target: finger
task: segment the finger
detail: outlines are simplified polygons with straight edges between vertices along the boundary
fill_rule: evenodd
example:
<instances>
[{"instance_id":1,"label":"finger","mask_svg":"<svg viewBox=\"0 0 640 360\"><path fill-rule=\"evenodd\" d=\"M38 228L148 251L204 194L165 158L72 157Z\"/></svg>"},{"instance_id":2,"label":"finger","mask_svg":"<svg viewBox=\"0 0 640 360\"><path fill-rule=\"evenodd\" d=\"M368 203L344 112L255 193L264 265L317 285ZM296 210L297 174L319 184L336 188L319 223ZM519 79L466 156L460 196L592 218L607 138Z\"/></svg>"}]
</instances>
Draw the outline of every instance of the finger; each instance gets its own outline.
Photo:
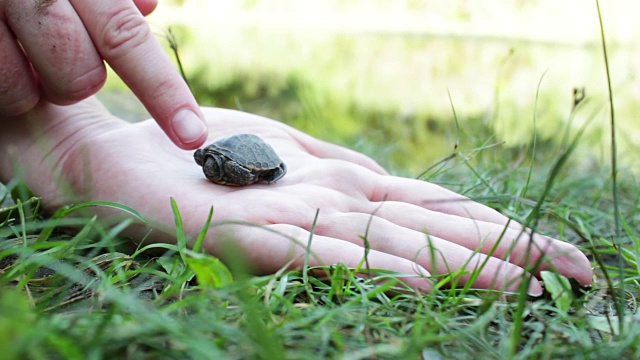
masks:
<instances>
[{"instance_id":1,"label":"finger","mask_svg":"<svg viewBox=\"0 0 640 360\"><path fill-rule=\"evenodd\" d=\"M473 286L479 288L494 289L515 292L523 281L531 277L523 268L494 257L490 257L443 239L399 226L379 217L366 214L349 213L345 214L333 214L326 216L319 216L316 232L324 236L340 238L358 245L363 246L365 237L372 249L409 260L414 261L423 266L433 274L443 275L452 273L460 274L458 280L462 285L473 280ZM542 293L542 289L538 281L531 281L528 291L530 295L538 295Z\"/></svg>"},{"instance_id":2,"label":"finger","mask_svg":"<svg viewBox=\"0 0 640 360\"><path fill-rule=\"evenodd\" d=\"M23 113L34 107L39 98L39 91L30 66L16 40L11 32L2 21L0 23L0 73L2 75L0 83L0 115L16 116Z\"/></svg>"},{"instance_id":3,"label":"finger","mask_svg":"<svg viewBox=\"0 0 640 360\"><path fill-rule=\"evenodd\" d=\"M383 203L391 201L410 204L436 212L454 215L461 217L490 222L516 229L523 229L521 225L490 208L475 202L468 198L431 183L419 180L390 176L379 176L359 167L354 167L350 163L331 159L299 166L296 174L290 174L292 180L302 183L316 183L324 188L324 191L338 191L360 200L364 198L369 201L352 202L355 206L351 208L341 208L342 212L353 211L370 212ZM315 194L299 194L311 203L316 203ZM322 173L323 177L318 177L316 173Z\"/></svg>"},{"instance_id":4,"label":"finger","mask_svg":"<svg viewBox=\"0 0 640 360\"><path fill-rule=\"evenodd\" d=\"M388 232L392 233L409 229L423 237L427 234L464 247L471 252L476 251L506 260L523 268L532 268L535 275L544 270L556 269L569 278L575 278L581 283L587 285L591 283L592 273L590 263L584 254L572 245L540 235L531 236L529 232L523 232L522 228L512 228L489 221L477 220L473 217L452 215L424 208L417 205L395 201L371 202L361 196L371 196L366 182L361 183L362 177L357 175L360 170L335 164L322 171L327 179L317 180L310 174L306 174L304 167L292 175L292 182L300 181L298 175L305 180L305 185L313 185L316 181L323 187L311 192L307 186L288 186L285 193L280 195L279 199L270 199L265 196L259 197L264 201L270 201L271 206L261 216L274 222L282 219L282 214L292 213L299 214L309 213L312 209L305 204L317 203L318 194L322 191L323 206L322 211L332 213L356 213L367 214L368 218L383 218L399 228ZM351 241L359 241L358 235L363 234L366 222L363 218L360 222L330 224L327 229L341 233L325 233L321 226L317 233L344 239L349 236ZM300 216L290 217L286 220L292 223L310 230L309 217ZM295 204L294 210L278 204ZM351 228L358 223L361 229ZM343 179L353 179L349 183Z\"/></svg>"},{"instance_id":5,"label":"finger","mask_svg":"<svg viewBox=\"0 0 640 360\"><path fill-rule=\"evenodd\" d=\"M280 224L259 227L255 226L233 224L216 226L217 239L206 243L205 247L207 251L221 257L225 252L225 245L230 244L220 239L231 239L233 248L241 248L249 263L263 273L274 273L281 269L287 264L292 268L302 268L305 262L306 250L310 236L309 232L295 226ZM351 268L356 268L361 265L364 254L364 248L348 242L325 236L313 235L311 239L310 252L308 258L308 266L327 266L341 263ZM413 288L424 291L429 291L432 287L431 281L426 278L430 273L414 262L406 259L373 250L367 256L369 267L373 269L383 269L398 273L400 279Z\"/></svg>"},{"instance_id":6,"label":"finger","mask_svg":"<svg viewBox=\"0 0 640 360\"><path fill-rule=\"evenodd\" d=\"M582 252L572 245L541 235L519 229L509 228L499 224L432 211L410 204L389 201L381 204L372 204L371 211L375 211L375 215L385 219L397 225L432 235L453 242L470 250L475 250L509 261L522 267L530 267L535 266L535 275L544 270L557 270L569 278L574 278L584 285L591 284L592 275L590 262Z\"/></svg>"},{"instance_id":7,"label":"finger","mask_svg":"<svg viewBox=\"0 0 640 360\"><path fill-rule=\"evenodd\" d=\"M201 113L193 96L185 83L171 63L157 41L156 42L142 15L131 0L102 1L98 0L70 0L83 21L96 47L101 55L138 97L163 130L175 144L184 149L195 149L203 144L207 136L207 130Z\"/></svg>"},{"instance_id":8,"label":"finger","mask_svg":"<svg viewBox=\"0 0 640 360\"><path fill-rule=\"evenodd\" d=\"M375 202L384 201L395 201L412 204L438 212L497 224L510 227L516 229L522 229L522 225L512 220L493 209L472 200L464 196L434 184L425 181L398 177L376 177L371 200Z\"/></svg>"},{"instance_id":9,"label":"finger","mask_svg":"<svg viewBox=\"0 0 640 360\"><path fill-rule=\"evenodd\" d=\"M293 184L283 192L304 200L308 204L330 208L342 211L349 211L353 204L363 203L368 204L373 189L372 182L368 179L374 176L380 176L365 168L343 160L329 159L318 161L306 155L290 161L293 169L283 185ZM310 186L315 187L310 190Z\"/></svg>"},{"instance_id":10,"label":"finger","mask_svg":"<svg viewBox=\"0 0 640 360\"><path fill-rule=\"evenodd\" d=\"M362 166L374 172L383 175L385 175L389 173L375 161L369 157L356 151L323 141L320 140L301 132L289 129L294 138L301 144L306 151L315 156L321 158L325 158L345 160Z\"/></svg>"},{"instance_id":11,"label":"finger","mask_svg":"<svg viewBox=\"0 0 640 360\"><path fill-rule=\"evenodd\" d=\"M153 12L157 6L158 3L157 0L134 0L134 3L137 8L141 13L143 16L147 16Z\"/></svg>"},{"instance_id":12,"label":"finger","mask_svg":"<svg viewBox=\"0 0 640 360\"><path fill-rule=\"evenodd\" d=\"M82 23L72 7L67 1L45 1L39 2L16 0L6 1L5 14L8 25L16 36L39 77L44 97L51 102L62 105L77 102L97 92L104 83L106 76L106 71L104 65L94 47L91 39L86 32Z\"/></svg>"}]
</instances>

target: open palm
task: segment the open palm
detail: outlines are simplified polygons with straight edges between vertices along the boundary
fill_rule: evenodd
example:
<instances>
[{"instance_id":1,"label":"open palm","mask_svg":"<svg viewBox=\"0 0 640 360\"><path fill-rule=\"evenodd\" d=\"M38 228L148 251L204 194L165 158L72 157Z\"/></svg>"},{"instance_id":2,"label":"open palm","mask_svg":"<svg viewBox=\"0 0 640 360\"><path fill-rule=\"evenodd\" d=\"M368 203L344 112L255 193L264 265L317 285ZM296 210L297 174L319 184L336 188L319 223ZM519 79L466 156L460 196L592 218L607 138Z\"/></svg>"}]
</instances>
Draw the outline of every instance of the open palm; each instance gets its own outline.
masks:
<instances>
[{"instance_id":1,"label":"open palm","mask_svg":"<svg viewBox=\"0 0 640 360\"><path fill-rule=\"evenodd\" d=\"M425 276L484 267L472 286L482 288L515 289L525 274L524 267L543 259L534 276L541 270L553 268L583 284L591 282L591 268L587 259L575 246L540 235L532 236L515 223L491 209L431 183L389 175L372 160L356 152L320 141L283 124L257 116L230 110L203 108L210 130L208 143L225 136L240 133L256 134L272 145L288 167L288 173L275 184L257 184L244 187L232 187L217 185L207 180L189 152L175 147L152 120L131 125L93 108L95 103L85 102L73 107L46 106L33 116L65 118L46 135L65 143L54 147L55 163L73 191L57 192L48 205L53 207L75 200L105 200L119 202L139 211L156 231L151 234L151 241L175 242L171 226L174 222L169 200L172 196L179 206L187 234L196 234L204 224L210 208L214 206L214 222L204 243L205 249L216 256L222 253L223 239L232 239L257 273L272 273L287 265L298 267L303 264L305 248L315 224L311 245L310 265L328 265L342 262L355 268L365 256L364 235L371 246L367 256L370 266L410 275L403 279L412 287L428 290L432 283ZM30 186L46 191L48 184L37 185L47 177L35 171ZM134 226L129 229L131 236L140 237L148 230ZM539 282L533 281L529 288L530 293L539 294L542 290ZM76 127L81 135L63 136L66 127ZM468 274L461 277L461 283L469 280ZM84 121L91 124L78 127Z\"/></svg>"}]
</instances>

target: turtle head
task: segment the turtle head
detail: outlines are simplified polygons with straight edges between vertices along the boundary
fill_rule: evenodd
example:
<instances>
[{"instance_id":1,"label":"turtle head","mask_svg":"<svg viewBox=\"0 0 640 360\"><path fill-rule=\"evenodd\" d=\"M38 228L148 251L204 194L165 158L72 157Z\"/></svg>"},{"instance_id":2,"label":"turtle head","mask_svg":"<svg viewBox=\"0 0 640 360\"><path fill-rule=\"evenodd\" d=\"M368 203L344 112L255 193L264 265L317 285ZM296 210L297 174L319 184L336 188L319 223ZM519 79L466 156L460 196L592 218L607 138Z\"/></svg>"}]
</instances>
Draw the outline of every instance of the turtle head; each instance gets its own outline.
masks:
<instances>
[{"instance_id":1,"label":"turtle head","mask_svg":"<svg viewBox=\"0 0 640 360\"><path fill-rule=\"evenodd\" d=\"M204 162L204 151L201 149L197 149L194 154L194 158L196 163L201 166L203 166Z\"/></svg>"}]
</instances>

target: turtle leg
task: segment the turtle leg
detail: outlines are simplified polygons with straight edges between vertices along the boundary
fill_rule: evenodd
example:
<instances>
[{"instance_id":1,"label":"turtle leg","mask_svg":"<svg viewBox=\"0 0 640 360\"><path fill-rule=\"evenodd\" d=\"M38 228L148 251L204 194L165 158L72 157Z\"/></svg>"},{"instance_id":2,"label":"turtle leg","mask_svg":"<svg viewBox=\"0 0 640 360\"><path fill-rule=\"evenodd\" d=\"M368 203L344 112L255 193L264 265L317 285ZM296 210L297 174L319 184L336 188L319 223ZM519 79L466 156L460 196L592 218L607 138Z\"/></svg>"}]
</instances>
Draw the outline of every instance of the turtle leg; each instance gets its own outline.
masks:
<instances>
[{"instance_id":1,"label":"turtle leg","mask_svg":"<svg viewBox=\"0 0 640 360\"><path fill-rule=\"evenodd\" d=\"M206 177L213 182L220 183L224 175L224 171L223 167L222 160L219 156L211 155L213 156L206 156L203 167L203 171Z\"/></svg>"},{"instance_id":2,"label":"turtle leg","mask_svg":"<svg viewBox=\"0 0 640 360\"><path fill-rule=\"evenodd\" d=\"M262 180L267 182L268 183L273 183L280 179L285 175L287 171L287 167L283 162L280 166L270 171L265 173L262 177Z\"/></svg>"},{"instance_id":3,"label":"turtle leg","mask_svg":"<svg viewBox=\"0 0 640 360\"><path fill-rule=\"evenodd\" d=\"M252 184L258 180L256 176L248 169L242 166L236 162L227 160L224 164L224 177L223 177L225 184L230 185L240 186Z\"/></svg>"}]
</instances>

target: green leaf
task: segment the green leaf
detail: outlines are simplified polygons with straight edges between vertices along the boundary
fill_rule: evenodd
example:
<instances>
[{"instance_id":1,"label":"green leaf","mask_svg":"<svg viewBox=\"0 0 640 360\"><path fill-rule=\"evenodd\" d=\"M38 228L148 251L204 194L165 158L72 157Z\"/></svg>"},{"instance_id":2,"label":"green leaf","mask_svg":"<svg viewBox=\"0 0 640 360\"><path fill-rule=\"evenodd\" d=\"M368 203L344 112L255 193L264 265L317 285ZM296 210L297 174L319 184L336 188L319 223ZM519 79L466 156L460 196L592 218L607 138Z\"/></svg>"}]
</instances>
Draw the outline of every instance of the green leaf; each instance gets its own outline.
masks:
<instances>
[{"instance_id":1,"label":"green leaf","mask_svg":"<svg viewBox=\"0 0 640 360\"><path fill-rule=\"evenodd\" d=\"M233 278L231 273L225 265L218 259L209 255L198 254L187 257L185 260L190 269L195 273L199 285L206 288L218 288L230 285L233 283Z\"/></svg>"},{"instance_id":2,"label":"green leaf","mask_svg":"<svg viewBox=\"0 0 640 360\"><path fill-rule=\"evenodd\" d=\"M567 312L569 309L573 300L573 294L569 280L565 277L556 273L548 271L541 271L541 277L544 282L545 289L551 294L552 298L556 305L556 307L562 311Z\"/></svg>"},{"instance_id":3,"label":"green leaf","mask_svg":"<svg viewBox=\"0 0 640 360\"><path fill-rule=\"evenodd\" d=\"M185 268L183 263L178 257L174 256L162 256L156 259L157 262L163 269L167 274L174 276L177 274L184 272Z\"/></svg>"}]
</instances>

